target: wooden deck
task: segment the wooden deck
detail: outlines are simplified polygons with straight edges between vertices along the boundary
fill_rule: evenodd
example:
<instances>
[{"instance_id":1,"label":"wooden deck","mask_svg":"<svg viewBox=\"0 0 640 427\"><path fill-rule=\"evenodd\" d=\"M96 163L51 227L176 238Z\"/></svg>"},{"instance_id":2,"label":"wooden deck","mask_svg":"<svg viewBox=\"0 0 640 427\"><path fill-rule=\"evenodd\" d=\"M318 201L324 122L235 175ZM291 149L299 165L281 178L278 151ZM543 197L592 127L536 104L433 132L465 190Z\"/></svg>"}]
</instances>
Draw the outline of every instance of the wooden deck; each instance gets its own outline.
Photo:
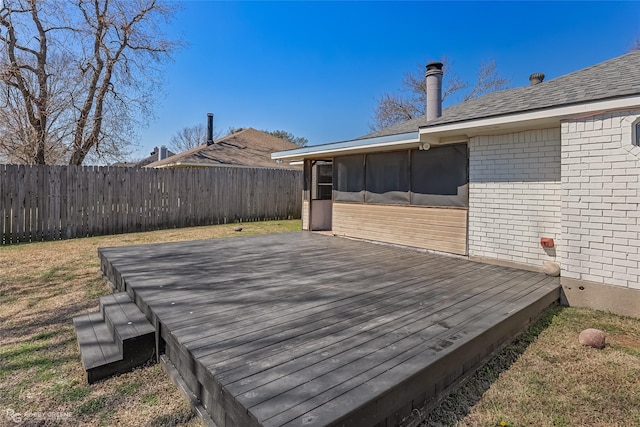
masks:
<instances>
[{"instance_id":1,"label":"wooden deck","mask_svg":"<svg viewBox=\"0 0 640 427\"><path fill-rule=\"evenodd\" d=\"M100 249L103 272L119 290L126 290L158 330L167 355L218 426L373 425L397 425L411 410L424 404L462 376L473 370L485 357L524 328L559 297L559 280L540 274L389 246L305 232Z\"/></svg>"}]
</instances>

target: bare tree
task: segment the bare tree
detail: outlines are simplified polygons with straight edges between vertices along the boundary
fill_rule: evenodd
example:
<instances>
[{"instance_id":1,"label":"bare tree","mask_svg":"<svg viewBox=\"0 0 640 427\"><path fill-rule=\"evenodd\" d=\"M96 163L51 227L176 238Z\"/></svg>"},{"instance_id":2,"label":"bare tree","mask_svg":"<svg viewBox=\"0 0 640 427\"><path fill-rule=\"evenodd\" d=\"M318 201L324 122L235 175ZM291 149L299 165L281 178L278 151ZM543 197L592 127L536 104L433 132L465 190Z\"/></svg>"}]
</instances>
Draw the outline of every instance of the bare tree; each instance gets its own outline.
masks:
<instances>
[{"instance_id":1,"label":"bare tree","mask_svg":"<svg viewBox=\"0 0 640 427\"><path fill-rule=\"evenodd\" d=\"M308 142L308 138L300 137L296 136L290 132L282 130L267 131L265 130L264 132L271 134L271 135L292 143L301 147L305 147Z\"/></svg>"},{"instance_id":2,"label":"bare tree","mask_svg":"<svg viewBox=\"0 0 640 427\"><path fill-rule=\"evenodd\" d=\"M241 131L245 129L243 127L239 127L229 126L227 130L227 134L230 135Z\"/></svg>"},{"instance_id":3,"label":"bare tree","mask_svg":"<svg viewBox=\"0 0 640 427\"><path fill-rule=\"evenodd\" d=\"M88 156L98 159L120 156L128 150L137 126L148 113L159 78L160 67L178 44L164 38L161 28L172 15L173 9L167 3L154 0L76 0L72 1L4 0L0 9L0 124L0 154L16 161L41 164L67 162L73 165L82 164Z\"/></svg>"},{"instance_id":4,"label":"bare tree","mask_svg":"<svg viewBox=\"0 0 640 427\"><path fill-rule=\"evenodd\" d=\"M505 78L499 75L494 60L487 62L483 62L479 65L476 82L472 85L468 84L461 88L469 91L464 95L463 100L464 101L480 97L488 93L506 89L508 87L509 81Z\"/></svg>"},{"instance_id":5,"label":"bare tree","mask_svg":"<svg viewBox=\"0 0 640 427\"><path fill-rule=\"evenodd\" d=\"M415 71L406 73L403 80L401 92L407 93L406 95L391 93L384 94L379 100L374 110L374 121L369 127L374 131L424 115L426 111L426 96L425 66L420 64ZM484 62L480 64L477 74L477 80L472 84L463 80L453 71L449 69L450 61L444 57L441 61L444 65L445 72L442 98L443 102L451 95L463 93L462 100L464 101L482 96L487 93L504 89L508 87L508 80L501 76L498 72L494 61Z\"/></svg>"},{"instance_id":6,"label":"bare tree","mask_svg":"<svg viewBox=\"0 0 640 427\"><path fill-rule=\"evenodd\" d=\"M14 160L24 159L27 163L45 163L45 154L47 142L47 130L50 105L49 86L49 76L47 68L48 52L48 36L53 27L45 29L35 1L28 2L4 3L0 13L0 25L4 30L0 35L0 40L4 45L0 77L6 86L2 91L4 110L3 133L9 147L16 145L18 149L9 153ZM35 36L23 43L18 42L19 33L31 31ZM35 25L31 26L19 19L16 15L28 15ZM9 114L18 115L18 117L5 117ZM19 145L24 140L23 146Z\"/></svg>"},{"instance_id":7,"label":"bare tree","mask_svg":"<svg viewBox=\"0 0 640 427\"><path fill-rule=\"evenodd\" d=\"M183 128L171 137L169 145L170 149L176 152L182 152L199 146L206 143L207 137L207 127L203 124L197 124L199 125L189 126ZM213 139L219 138L220 136L219 132L213 132Z\"/></svg>"},{"instance_id":8,"label":"bare tree","mask_svg":"<svg viewBox=\"0 0 640 427\"><path fill-rule=\"evenodd\" d=\"M20 81L22 88L0 83L0 152L9 162L30 164L35 163L64 163L66 150L64 144L69 139L71 130L68 124L68 116L71 106L67 93L65 80L70 78L69 71L71 63L68 57L49 55L49 75L47 79L47 91L38 91L39 85L35 75L25 74ZM25 102L25 93L32 96L32 102Z\"/></svg>"}]
</instances>

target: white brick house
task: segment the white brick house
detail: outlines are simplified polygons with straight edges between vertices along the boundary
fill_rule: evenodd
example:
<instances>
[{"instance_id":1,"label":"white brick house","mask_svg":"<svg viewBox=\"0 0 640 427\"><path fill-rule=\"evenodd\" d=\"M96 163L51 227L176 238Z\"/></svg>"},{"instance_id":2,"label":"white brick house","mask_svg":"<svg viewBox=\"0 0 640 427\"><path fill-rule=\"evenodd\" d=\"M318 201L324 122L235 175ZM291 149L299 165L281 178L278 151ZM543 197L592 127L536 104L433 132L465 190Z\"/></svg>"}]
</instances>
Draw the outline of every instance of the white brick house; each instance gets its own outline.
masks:
<instances>
[{"instance_id":1,"label":"white brick house","mask_svg":"<svg viewBox=\"0 0 640 427\"><path fill-rule=\"evenodd\" d=\"M470 154L469 159L470 182L469 201L469 255L481 258L501 260L540 267L543 260L557 261L557 254L551 250L544 251L540 246L540 236L556 237L561 235L561 204L560 130L552 128L512 133L496 136L480 136L470 138L469 145Z\"/></svg>"},{"instance_id":2,"label":"white brick house","mask_svg":"<svg viewBox=\"0 0 640 427\"><path fill-rule=\"evenodd\" d=\"M494 93L442 110L429 106L427 115L351 141L309 147L273 154L274 159L305 162L305 192L303 204L303 228L332 230L334 234L380 241L456 254L480 261L538 270L559 266L563 291L568 303L640 317L640 78L640 50L546 82L531 79L533 85ZM427 71L427 87L439 88L442 72L437 62ZM541 240L553 239L553 247L543 247Z\"/></svg>"}]
</instances>

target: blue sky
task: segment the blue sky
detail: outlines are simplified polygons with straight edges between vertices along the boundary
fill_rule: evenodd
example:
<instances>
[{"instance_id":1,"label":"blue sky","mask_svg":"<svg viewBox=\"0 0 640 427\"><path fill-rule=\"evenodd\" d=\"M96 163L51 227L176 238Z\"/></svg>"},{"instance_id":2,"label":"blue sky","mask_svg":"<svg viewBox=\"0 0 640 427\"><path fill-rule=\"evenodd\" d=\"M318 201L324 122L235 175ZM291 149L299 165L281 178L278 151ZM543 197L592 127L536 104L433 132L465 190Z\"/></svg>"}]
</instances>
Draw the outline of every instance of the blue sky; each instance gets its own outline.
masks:
<instances>
[{"instance_id":1,"label":"blue sky","mask_svg":"<svg viewBox=\"0 0 640 427\"><path fill-rule=\"evenodd\" d=\"M156 145L168 144L171 136L183 127L206 122L206 112L214 112L216 131L226 131L230 126L273 130L282 129L307 138L311 145L350 139L368 133L376 100L384 93L398 90L405 72L414 70L418 65L447 55L457 75L472 81L481 61L494 59L501 74L509 79L511 87L527 86L530 73L539 71L545 73L547 80L623 54L628 51L635 39L640 37L640 2L294 2L242 2L184 1L169 30L170 36L182 38L186 45L166 68L166 83L155 109L156 116L140 134L138 157L145 156Z\"/></svg>"}]
</instances>

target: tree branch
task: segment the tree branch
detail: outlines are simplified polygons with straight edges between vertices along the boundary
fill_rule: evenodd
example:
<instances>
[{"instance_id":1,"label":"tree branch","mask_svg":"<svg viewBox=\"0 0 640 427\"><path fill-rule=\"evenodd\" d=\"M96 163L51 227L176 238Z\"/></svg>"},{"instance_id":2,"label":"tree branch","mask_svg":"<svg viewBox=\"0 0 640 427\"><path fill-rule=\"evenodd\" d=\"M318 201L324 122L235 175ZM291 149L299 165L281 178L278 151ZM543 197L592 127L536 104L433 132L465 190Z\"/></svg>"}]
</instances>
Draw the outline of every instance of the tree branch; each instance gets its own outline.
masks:
<instances>
[{"instance_id":1,"label":"tree branch","mask_svg":"<svg viewBox=\"0 0 640 427\"><path fill-rule=\"evenodd\" d=\"M374 111L373 124L370 125L371 130L377 130L400 123L425 114L426 110L426 83L424 73L425 66L420 65L416 71L406 73L403 78L401 91L408 92L410 97L402 97L396 94L384 94L378 101ZM508 87L508 80L499 75L494 61L484 62L480 65L477 75L477 80L473 86L459 77L451 68L451 62L445 57L440 60L444 65L445 72L442 98L443 102L451 96L461 92L468 91L463 98L463 102L494 91L502 90Z\"/></svg>"}]
</instances>

